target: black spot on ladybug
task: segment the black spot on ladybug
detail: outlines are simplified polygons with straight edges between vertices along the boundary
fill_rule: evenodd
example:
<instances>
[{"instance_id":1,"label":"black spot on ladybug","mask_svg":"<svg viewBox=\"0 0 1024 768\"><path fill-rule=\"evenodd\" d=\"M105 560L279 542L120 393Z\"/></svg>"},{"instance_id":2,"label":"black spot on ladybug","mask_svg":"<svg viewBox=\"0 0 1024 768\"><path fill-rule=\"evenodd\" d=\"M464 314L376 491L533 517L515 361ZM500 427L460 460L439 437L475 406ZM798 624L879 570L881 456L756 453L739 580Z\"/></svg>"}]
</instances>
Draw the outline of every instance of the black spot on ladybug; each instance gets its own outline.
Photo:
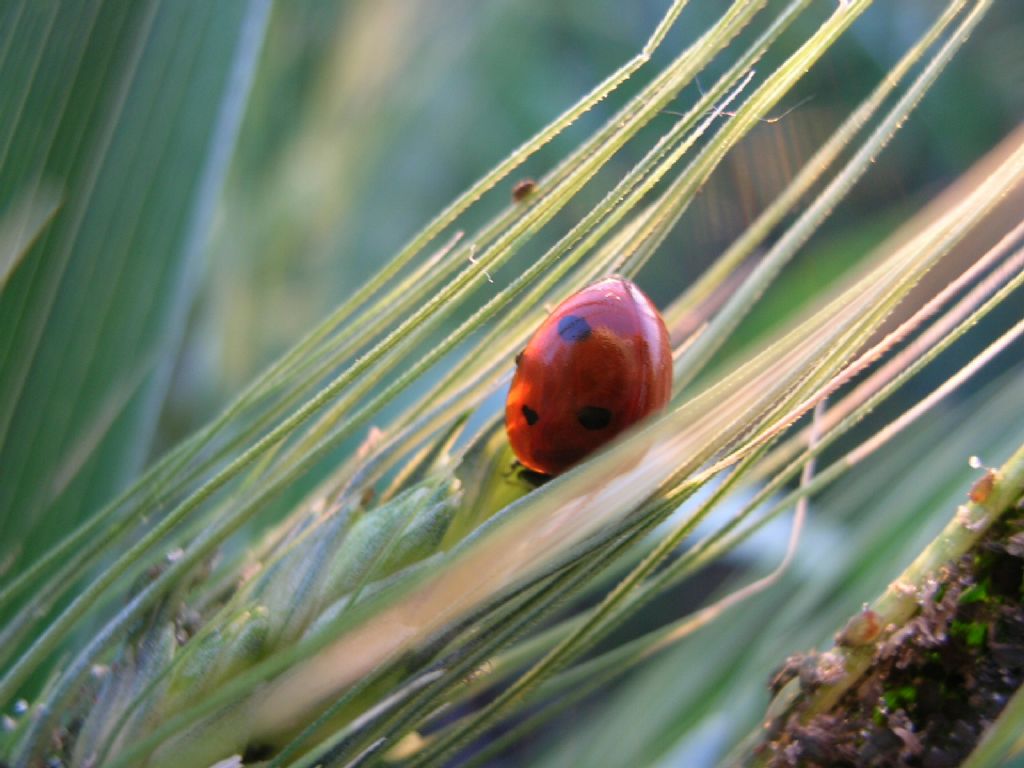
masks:
<instances>
[{"instance_id":1,"label":"black spot on ladybug","mask_svg":"<svg viewBox=\"0 0 1024 768\"><path fill-rule=\"evenodd\" d=\"M515 365L518 367L521 363L524 356L524 351L520 351L515 357Z\"/></svg>"},{"instance_id":2,"label":"black spot on ladybug","mask_svg":"<svg viewBox=\"0 0 1024 768\"><path fill-rule=\"evenodd\" d=\"M606 428L611 422L612 415L610 411L604 408L593 406L583 406L577 413L577 418L580 424L587 430L598 430Z\"/></svg>"},{"instance_id":3,"label":"black spot on ladybug","mask_svg":"<svg viewBox=\"0 0 1024 768\"><path fill-rule=\"evenodd\" d=\"M524 404L522 407L522 413L528 425L532 426L538 421L539 417L538 413L530 408L530 407Z\"/></svg>"},{"instance_id":4,"label":"black spot on ladybug","mask_svg":"<svg viewBox=\"0 0 1024 768\"><path fill-rule=\"evenodd\" d=\"M586 319L573 315L567 315L559 320L557 328L558 334L564 341L571 342L579 342L588 338L591 333L591 328Z\"/></svg>"}]
</instances>

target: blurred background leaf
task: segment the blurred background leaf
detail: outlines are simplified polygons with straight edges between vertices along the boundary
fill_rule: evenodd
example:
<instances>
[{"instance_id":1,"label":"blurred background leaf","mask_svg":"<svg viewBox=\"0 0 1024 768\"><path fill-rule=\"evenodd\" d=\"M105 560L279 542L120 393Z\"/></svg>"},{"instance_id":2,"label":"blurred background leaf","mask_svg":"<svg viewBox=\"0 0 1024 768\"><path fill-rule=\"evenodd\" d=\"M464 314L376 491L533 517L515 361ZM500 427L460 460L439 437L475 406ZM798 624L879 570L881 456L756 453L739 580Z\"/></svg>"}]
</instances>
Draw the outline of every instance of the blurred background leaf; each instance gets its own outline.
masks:
<instances>
[{"instance_id":1,"label":"blurred background leaf","mask_svg":"<svg viewBox=\"0 0 1024 768\"><path fill-rule=\"evenodd\" d=\"M60 189L60 209L34 240L29 235L11 239L12 247L31 246L6 260L12 270L0 298L0 467L1 564L14 570L124 485L146 462L190 308L203 275L204 253L216 204L233 149L270 8L269 0L185 1L75 0L39 3L29 0L3 3L0 50L0 215L49 202ZM11 220L20 231L32 222L30 217Z\"/></svg>"}]
</instances>

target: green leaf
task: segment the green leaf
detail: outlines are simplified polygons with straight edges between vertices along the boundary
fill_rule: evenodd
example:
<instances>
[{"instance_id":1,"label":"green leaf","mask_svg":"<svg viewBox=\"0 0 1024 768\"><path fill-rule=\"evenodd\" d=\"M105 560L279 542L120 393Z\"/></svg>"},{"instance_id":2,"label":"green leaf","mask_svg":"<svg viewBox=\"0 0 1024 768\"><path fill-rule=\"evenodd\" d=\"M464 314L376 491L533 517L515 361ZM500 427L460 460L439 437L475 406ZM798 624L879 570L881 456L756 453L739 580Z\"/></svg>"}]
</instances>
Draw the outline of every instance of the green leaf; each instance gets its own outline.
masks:
<instances>
[{"instance_id":1,"label":"green leaf","mask_svg":"<svg viewBox=\"0 0 1024 768\"><path fill-rule=\"evenodd\" d=\"M8 276L0 300L0 462L6 470L0 494L0 559L12 568L27 562L126 483L146 461L170 371L201 271L204 250L269 11L269 0L186 1L74 0L57 3L26 1L5 4L2 22L7 48L0 70L0 212L16 204L44 214L57 186L63 190L63 205Z\"/></svg>"}]
</instances>

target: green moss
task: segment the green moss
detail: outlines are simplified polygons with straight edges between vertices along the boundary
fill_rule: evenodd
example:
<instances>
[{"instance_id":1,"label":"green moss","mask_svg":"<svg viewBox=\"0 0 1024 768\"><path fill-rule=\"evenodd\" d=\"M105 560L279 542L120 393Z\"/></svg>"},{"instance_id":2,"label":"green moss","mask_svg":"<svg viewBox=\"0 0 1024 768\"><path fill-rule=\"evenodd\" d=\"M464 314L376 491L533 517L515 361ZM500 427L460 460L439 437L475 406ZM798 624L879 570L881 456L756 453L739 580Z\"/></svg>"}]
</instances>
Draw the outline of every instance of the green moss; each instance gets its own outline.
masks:
<instances>
[{"instance_id":1,"label":"green moss","mask_svg":"<svg viewBox=\"0 0 1024 768\"><path fill-rule=\"evenodd\" d=\"M985 601L990 598L989 587L989 580L987 579L974 584L963 591L958 600L959 604L967 604Z\"/></svg>"},{"instance_id":2,"label":"green moss","mask_svg":"<svg viewBox=\"0 0 1024 768\"><path fill-rule=\"evenodd\" d=\"M883 696L886 706L889 711L894 711L897 709L904 708L908 705L915 703L917 699L917 689L912 685L905 685L886 691Z\"/></svg>"},{"instance_id":3,"label":"green moss","mask_svg":"<svg viewBox=\"0 0 1024 768\"><path fill-rule=\"evenodd\" d=\"M987 633L987 625L979 622L966 622L958 620L953 620L951 627L951 634L955 637L961 640L971 647L979 647L984 644Z\"/></svg>"}]
</instances>

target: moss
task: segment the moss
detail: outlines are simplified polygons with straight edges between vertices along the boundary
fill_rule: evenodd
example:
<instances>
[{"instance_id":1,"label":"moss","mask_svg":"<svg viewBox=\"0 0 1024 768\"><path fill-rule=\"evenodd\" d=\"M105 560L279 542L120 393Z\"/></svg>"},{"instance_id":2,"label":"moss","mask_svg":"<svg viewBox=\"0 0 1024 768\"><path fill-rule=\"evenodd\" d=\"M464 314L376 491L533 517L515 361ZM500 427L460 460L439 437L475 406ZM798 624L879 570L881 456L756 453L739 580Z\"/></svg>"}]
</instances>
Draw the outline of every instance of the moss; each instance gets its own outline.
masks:
<instances>
[{"instance_id":1,"label":"moss","mask_svg":"<svg viewBox=\"0 0 1024 768\"><path fill-rule=\"evenodd\" d=\"M984 581L971 585L960 594L959 601L960 604L966 604L983 601L989 599L988 579Z\"/></svg>"},{"instance_id":2,"label":"moss","mask_svg":"<svg viewBox=\"0 0 1024 768\"><path fill-rule=\"evenodd\" d=\"M987 626L979 622L968 622L957 620L952 622L950 630L953 636L959 639L971 647L980 647L984 644L987 632Z\"/></svg>"},{"instance_id":3,"label":"moss","mask_svg":"<svg viewBox=\"0 0 1024 768\"><path fill-rule=\"evenodd\" d=\"M917 698L917 689L912 685L904 685L897 688L887 690L883 695L886 706L889 711L895 711L896 709L903 708L916 702Z\"/></svg>"},{"instance_id":4,"label":"moss","mask_svg":"<svg viewBox=\"0 0 1024 768\"><path fill-rule=\"evenodd\" d=\"M929 596L924 596L919 613L876 648L871 668L831 711L801 723L798 713L791 717L768 746L770 766L833 766L840 768L859 766L956 766L971 752L984 730L999 714L1004 704L1024 682L1024 602L1021 598L1021 583L1024 578L1024 548L1016 545L1024 524L1024 512L1019 512L996 525L972 553L949 565Z\"/></svg>"}]
</instances>

